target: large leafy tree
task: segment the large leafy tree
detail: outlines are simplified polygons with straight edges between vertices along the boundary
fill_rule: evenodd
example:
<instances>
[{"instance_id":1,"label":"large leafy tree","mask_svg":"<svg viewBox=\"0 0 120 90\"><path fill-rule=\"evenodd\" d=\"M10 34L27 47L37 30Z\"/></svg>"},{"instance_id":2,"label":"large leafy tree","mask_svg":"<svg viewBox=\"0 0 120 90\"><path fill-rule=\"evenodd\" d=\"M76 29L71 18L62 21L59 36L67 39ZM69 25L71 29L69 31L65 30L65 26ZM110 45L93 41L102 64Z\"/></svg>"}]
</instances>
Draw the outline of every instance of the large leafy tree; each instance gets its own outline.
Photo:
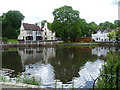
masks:
<instances>
[{"instance_id":1,"label":"large leafy tree","mask_svg":"<svg viewBox=\"0 0 120 90\"><path fill-rule=\"evenodd\" d=\"M45 23L47 23L48 29L52 30L51 29L51 27L52 23L48 22L47 20L43 20L42 22L41 20L41 27L44 27Z\"/></svg>"},{"instance_id":2,"label":"large leafy tree","mask_svg":"<svg viewBox=\"0 0 120 90\"><path fill-rule=\"evenodd\" d=\"M120 41L120 31L119 29L116 33L116 40L119 41Z\"/></svg>"},{"instance_id":3,"label":"large leafy tree","mask_svg":"<svg viewBox=\"0 0 120 90\"><path fill-rule=\"evenodd\" d=\"M103 29L101 30L108 29L115 29L116 27L116 25L108 21L107 21L103 23L100 23L99 25L99 29Z\"/></svg>"},{"instance_id":4,"label":"large leafy tree","mask_svg":"<svg viewBox=\"0 0 120 90\"><path fill-rule=\"evenodd\" d=\"M118 43L119 40L120 42L120 30L119 30L115 32L110 32L108 35L109 38L112 39L116 39Z\"/></svg>"},{"instance_id":5,"label":"large leafy tree","mask_svg":"<svg viewBox=\"0 0 120 90\"><path fill-rule=\"evenodd\" d=\"M115 20L114 23L116 26L120 26L120 20Z\"/></svg>"},{"instance_id":6,"label":"large leafy tree","mask_svg":"<svg viewBox=\"0 0 120 90\"><path fill-rule=\"evenodd\" d=\"M81 34L80 24L79 11L73 10L74 9L70 6L64 6L62 7L61 7L57 9L56 8L53 12L54 20L52 24L52 30L56 32L56 36L57 36L61 37L63 41L68 41L70 38L70 40L74 40L75 38L80 36Z\"/></svg>"},{"instance_id":7,"label":"large leafy tree","mask_svg":"<svg viewBox=\"0 0 120 90\"><path fill-rule=\"evenodd\" d=\"M24 17L19 11L12 10L14 11L11 10L6 13L3 13L2 18L2 35L3 37L12 38L17 38L17 37L19 33L19 29L21 25L21 21L25 18Z\"/></svg>"},{"instance_id":8,"label":"large leafy tree","mask_svg":"<svg viewBox=\"0 0 120 90\"><path fill-rule=\"evenodd\" d=\"M0 38L2 35L2 16L0 16Z\"/></svg>"}]
</instances>

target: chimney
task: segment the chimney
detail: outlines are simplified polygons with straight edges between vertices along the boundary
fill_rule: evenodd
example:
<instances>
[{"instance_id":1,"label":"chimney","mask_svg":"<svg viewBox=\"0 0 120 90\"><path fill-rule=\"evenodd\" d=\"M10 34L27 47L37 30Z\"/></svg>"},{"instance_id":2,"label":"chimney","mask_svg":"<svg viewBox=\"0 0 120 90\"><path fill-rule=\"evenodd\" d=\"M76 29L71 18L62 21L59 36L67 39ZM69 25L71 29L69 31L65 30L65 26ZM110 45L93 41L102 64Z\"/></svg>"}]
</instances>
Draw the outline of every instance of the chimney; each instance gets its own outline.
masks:
<instances>
[{"instance_id":1,"label":"chimney","mask_svg":"<svg viewBox=\"0 0 120 90\"><path fill-rule=\"evenodd\" d=\"M47 23L46 21L44 26L47 28Z\"/></svg>"},{"instance_id":2,"label":"chimney","mask_svg":"<svg viewBox=\"0 0 120 90\"><path fill-rule=\"evenodd\" d=\"M38 26L41 28L41 22L38 22L37 25Z\"/></svg>"}]
</instances>

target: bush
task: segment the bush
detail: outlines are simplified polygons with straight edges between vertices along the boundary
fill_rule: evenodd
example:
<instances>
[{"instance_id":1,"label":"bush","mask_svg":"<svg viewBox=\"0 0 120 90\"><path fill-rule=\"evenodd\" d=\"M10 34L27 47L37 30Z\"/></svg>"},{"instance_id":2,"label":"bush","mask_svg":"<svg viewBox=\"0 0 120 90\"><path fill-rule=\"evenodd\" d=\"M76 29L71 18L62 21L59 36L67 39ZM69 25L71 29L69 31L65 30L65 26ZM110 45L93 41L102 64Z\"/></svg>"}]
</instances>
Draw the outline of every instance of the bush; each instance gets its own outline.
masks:
<instances>
[{"instance_id":1,"label":"bush","mask_svg":"<svg viewBox=\"0 0 120 90\"><path fill-rule=\"evenodd\" d=\"M115 88L119 87L120 89L120 83L119 85L120 81L119 82L120 78L120 77L116 77L120 74L120 52L109 52L109 54L108 52L109 56L107 60L105 65L103 65L103 69L104 68L101 72L101 75L105 75L103 76L98 80L97 84L99 88ZM115 81L119 80L118 81L118 82ZM117 85L118 83L118 87Z\"/></svg>"}]
</instances>

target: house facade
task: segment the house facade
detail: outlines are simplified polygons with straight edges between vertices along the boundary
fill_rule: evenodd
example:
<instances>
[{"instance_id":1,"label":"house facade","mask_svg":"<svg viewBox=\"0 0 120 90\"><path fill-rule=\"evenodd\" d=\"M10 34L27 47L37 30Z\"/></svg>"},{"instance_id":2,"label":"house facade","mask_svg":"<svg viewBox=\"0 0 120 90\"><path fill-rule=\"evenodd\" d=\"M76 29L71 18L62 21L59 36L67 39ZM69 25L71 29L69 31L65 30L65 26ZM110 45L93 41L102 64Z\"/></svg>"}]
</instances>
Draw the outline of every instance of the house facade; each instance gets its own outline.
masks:
<instances>
[{"instance_id":1,"label":"house facade","mask_svg":"<svg viewBox=\"0 0 120 90\"><path fill-rule=\"evenodd\" d=\"M46 22L44 26L42 29L42 34L41 32L43 40L56 40L55 33L48 29L47 24Z\"/></svg>"},{"instance_id":2,"label":"house facade","mask_svg":"<svg viewBox=\"0 0 120 90\"><path fill-rule=\"evenodd\" d=\"M106 30L102 31L103 30L98 30L97 33L90 35L92 36L92 40L96 42L111 42L113 40L110 40L108 36L109 32L112 32L116 30L109 30L111 31Z\"/></svg>"},{"instance_id":3,"label":"house facade","mask_svg":"<svg viewBox=\"0 0 120 90\"><path fill-rule=\"evenodd\" d=\"M48 29L47 24L46 22L43 28L41 28L41 23L34 24L22 23L20 29L20 35L18 37L19 40L29 41L29 40L33 41L46 40L55 40L56 38L55 37L55 33Z\"/></svg>"}]
</instances>

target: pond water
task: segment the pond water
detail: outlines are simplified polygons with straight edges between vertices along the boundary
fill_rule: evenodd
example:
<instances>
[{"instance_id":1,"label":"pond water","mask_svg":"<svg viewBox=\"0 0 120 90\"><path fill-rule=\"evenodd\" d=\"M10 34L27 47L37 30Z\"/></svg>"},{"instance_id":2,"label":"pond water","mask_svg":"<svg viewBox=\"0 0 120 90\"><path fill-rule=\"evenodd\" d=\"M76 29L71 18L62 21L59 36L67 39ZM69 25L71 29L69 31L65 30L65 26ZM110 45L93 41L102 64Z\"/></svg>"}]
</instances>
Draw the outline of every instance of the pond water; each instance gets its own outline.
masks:
<instances>
[{"instance_id":1,"label":"pond water","mask_svg":"<svg viewBox=\"0 0 120 90\"><path fill-rule=\"evenodd\" d=\"M31 76L33 76L42 82L42 86L54 88L54 87L61 88L61 87L70 88L74 86L76 88L92 88L92 85L95 78L97 78L100 72L100 69L102 69L102 66L107 58L108 57L107 54L110 50L115 51L119 49L116 47L73 47L58 46L54 47L46 47L26 48L13 48L5 49L1 50L2 54L2 66L3 68L7 68L15 70L11 77L15 76L19 73L23 73L24 72Z\"/></svg>"}]
</instances>

